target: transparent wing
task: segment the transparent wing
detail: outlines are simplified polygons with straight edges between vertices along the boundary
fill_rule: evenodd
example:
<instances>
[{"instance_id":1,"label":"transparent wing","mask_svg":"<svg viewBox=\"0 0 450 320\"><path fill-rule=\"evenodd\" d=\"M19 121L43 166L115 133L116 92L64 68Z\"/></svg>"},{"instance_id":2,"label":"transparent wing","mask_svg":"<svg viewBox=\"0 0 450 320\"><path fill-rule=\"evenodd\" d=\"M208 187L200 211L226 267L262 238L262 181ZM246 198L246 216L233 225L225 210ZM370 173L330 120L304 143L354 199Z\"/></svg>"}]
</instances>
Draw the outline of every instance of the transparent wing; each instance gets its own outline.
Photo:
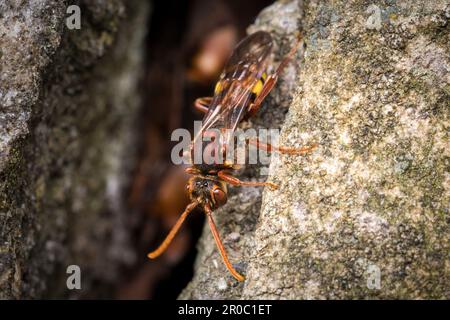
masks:
<instances>
[{"instance_id":1,"label":"transparent wing","mask_svg":"<svg viewBox=\"0 0 450 320\"><path fill-rule=\"evenodd\" d=\"M236 47L228 61L217 85L214 96L208 111L203 120L202 131L212 128L231 129L228 131L234 131L244 116L251 97L253 88L261 77L267 66L267 58L272 48L272 39L269 33L260 31L250 35L241 41Z\"/></svg>"}]
</instances>

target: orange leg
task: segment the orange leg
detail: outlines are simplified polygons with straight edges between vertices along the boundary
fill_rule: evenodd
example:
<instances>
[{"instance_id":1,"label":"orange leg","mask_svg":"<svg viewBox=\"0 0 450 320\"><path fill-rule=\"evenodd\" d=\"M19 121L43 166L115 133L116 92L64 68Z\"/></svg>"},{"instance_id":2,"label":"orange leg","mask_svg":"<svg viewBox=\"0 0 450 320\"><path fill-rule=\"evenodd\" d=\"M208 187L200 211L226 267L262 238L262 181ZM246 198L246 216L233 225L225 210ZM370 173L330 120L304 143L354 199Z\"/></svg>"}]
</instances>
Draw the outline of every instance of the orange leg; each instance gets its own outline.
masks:
<instances>
[{"instance_id":1,"label":"orange leg","mask_svg":"<svg viewBox=\"0 0 450 320\"><path fill-rule=\"evenodd\" d=\"M207 113L210 105L212 101L212 97L204 97L200 98L197 98L194 103L195 108L199 111L203 113Z\"/></svg>"},{"instance_id":2,"label":"orange leg","mask_svg":"<svg viewBox=\"0 0 450 320\"><path fill-rule=\"evenodd\" d=\"M173 239L183 223L188 215L198 204L197 202L193 202L187 206L185 210L172 228L169 233L159 247L155 250L149 253L148 256L150 259L154 259L161 255L167 248Z\"/></svg>"},{"instance_id":3,"label":"orange leg","mask_svg":"<svg viewBox=\"0 0 450 320\"><path fill-rule=\"evenodd\" d=\"M189 167L185 169L185 172L191 175L196 175L200 173L199 170L194 167Z\"/></svg>"},{"instance_id":4,"label":"orange leg","mask_svg":"<svg viewBox=\"0 0 450 320\"><path fill-rule=\"evenodd\" d=\"M297 51L301 44L302 36L299 34L296 41L295 45L291 48L290 52L285 56L279 65L276 71L275 72L276 75L279 75L290 61L291 61L294 55Z\"/></svg>"},{"instance_id":5,"label":"orange leg","mask_svg":"<svg viewBox=\"0 0 450 320\"><path fill-rule=\"evenodd\" d=\"M225 170L222 170L218 172L218 177L224 181L232 185L237 186L267 186L274 190L278 189L278 185L268 182L262 182L242 181L235 177L230 174Z\"/></svg>"},{"instance_id":6,"label":"orange leg","mask_svg":"<svg viewBox=\"0 0 450 320\"><path fill-rule=\"evenodd\" d=\"M292 59L294 55L298 49L301 43L301 37L299 37L295 45L291 49L289 53L285 56L274 73L268 76L261 91L249 108L245 118L247 119L253 116L259 109L263 101L272 90L277 81L279 76L282 72L286 66Z\"/></svg>"},{"instance_id":7,"label":"orange leg","mask_svg":"<svg viewBox=\"0 0 450 320\"><path fill-rule=\"evenodd\" d=\"M208 219L209 225L213 235L215 241L223 260L227 268L236 280L241 281L241 282L245 280L245 277L238 273L234 268L230 262L227 255L224 247L221 240L214 221L212 216L212 212L208 205L205 205L205 211Z\"/></svg>"},{"instance_id":8,"label":"orange leg","mask_svg":"<svg viewBox=\"0 0 450 320\"><path fill-rule=\"evenodd\" d=\"M285 154L289 154L302 155L312 151L313 150L319 145L315 144L314 144L310 146L299 148L288 147L280 146L276 146L269 144L260 142L257 138L251 138L253 139L249 139L249 143L256 146L259 150L260 149L270 152L275 151Z\"/></svg>"}]
</instances>

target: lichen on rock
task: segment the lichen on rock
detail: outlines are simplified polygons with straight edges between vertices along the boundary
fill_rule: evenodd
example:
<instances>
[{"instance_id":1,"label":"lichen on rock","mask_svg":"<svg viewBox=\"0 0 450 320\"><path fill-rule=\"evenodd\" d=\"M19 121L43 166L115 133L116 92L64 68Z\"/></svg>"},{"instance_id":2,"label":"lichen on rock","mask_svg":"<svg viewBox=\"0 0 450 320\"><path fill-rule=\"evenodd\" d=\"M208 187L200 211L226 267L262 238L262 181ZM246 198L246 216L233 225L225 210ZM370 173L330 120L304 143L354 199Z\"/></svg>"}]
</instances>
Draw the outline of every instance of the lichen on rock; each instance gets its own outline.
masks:
<instances>
[{"instance_id":1,"label":"lichen on rock","mask_svg":"<svg viewBox=\"0 0 450 320\"><path fill-rule=\"evenodd\" d=\"M214 242L206 230L200 242L195 277L179 298L292 299L354 299L385 298L420 299L433 298L450 299L448 254L450 241L448 208L449 200L448 150L449 100L449 25L450 9L446 1L385 1L375 5L363 1L349 2L306 1L276 2L263 11L251 30L262 29L272 32L276 42L283 43L282 39L292 39L295 30L301 29L306 47L303 60L298 54L296 79L291 86L294 94L282 131L281 144L295 146L318 143L320 147L305 157L273 154L269 179L281 185L277 191L265 190L259 208L259 192L243 188L235 192L230 204L215 213L225 239L230 232L237 232L241 235L237 242L225 241L233 261L240 261L241 269L247 278L244 284L238 284L227 274L214 247ZM266 126L277 126L264 113L269 111L284 115L279 103L287 97L285 77L258 116ZM288 21L296 21L294 31Z\"/></svg>"},{"instance_id":2,"label":"lichen on rock","mask_svg":"<svg viewBox=\"0 0 450 320\"><path fill-rule=\"evenodd\" d=\"M78 1L81 11L81 29L67 29L66 24L68 1L43 0L39 1L9 1L0 3L0 261L0 299L23 298L99 296L120 279L119 268L133 260L133 252L129 245L129 225L125 224L122 196L126 181L127 164L131 166L133 118L139 102L135 89L139 74L142 52L141 45L145 28L134 28L145 24L147 13L147 3L138 1ZM71 264L80 265L83 291L69 291L66 287L66 268Z\"/></svg>"}]
</instances>

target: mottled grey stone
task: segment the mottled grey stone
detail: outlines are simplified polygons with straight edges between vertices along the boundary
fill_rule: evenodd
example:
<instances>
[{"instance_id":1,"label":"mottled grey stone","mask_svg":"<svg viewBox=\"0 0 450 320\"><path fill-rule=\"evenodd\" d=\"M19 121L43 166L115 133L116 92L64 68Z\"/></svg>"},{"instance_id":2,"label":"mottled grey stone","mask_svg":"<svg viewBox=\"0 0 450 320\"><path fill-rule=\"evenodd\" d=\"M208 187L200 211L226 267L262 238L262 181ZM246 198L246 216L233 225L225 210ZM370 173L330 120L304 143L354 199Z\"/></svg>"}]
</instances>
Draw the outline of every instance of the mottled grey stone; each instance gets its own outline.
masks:
<instances>
[{"instance_id":1,"label":"mottled grey stone","mask_svg":"<svg viewBox=\"0 0 450 320\"><path fill-rule=\"evenodd\" d=\"M126 222L122 196L128 169L132 162L132 147L134 139L131 128L138 105L138 99L135 88L141 66L142 42L147 12L147 2L114 0L82 1L74 2L55 0L25 1L14 0L0 2L0 299L17 298L99 296L120 279L119 267L131 262L134 258L129 242L129 226ZM71 264L79 264L82 274L82 290L69 292L66 287L66 267ZM78 4L81 8L81 30L66 29L67 5Z\"/></svg>"},{"instance_id":2,"label":"mottled grey stone","mask_svg":"<svg viewBox=\"0 0 450 320\"><path fill-rule=\"evenodd\" d=\"M450 72L449 50L450 44L449 28L450 9L447 1L381 1L374 5L368 1L306 1L278 2L263 11L250 31L261 29L271 31L277 44L276 58L289 49L295 31L301 29L306 46L303 59L298 55L296 67L287 71L254 122L269 127L277 127L286 107L291 106L282 128L281 144L299 146L318 142L319 146L312 154L302 157L283 155L273 155L269 180L280 184L280 189L273 191L265 188L261 203L260 190L251 188L233 191L230 203L215 215L232 260L239 263L240 271L248 277L244 283L237 283L225 270L207 227L200 241L195 277L181 295L180 299L339 299L402 298L413 299L450 299L449 228L449 145L448 141ZM254 178L258 172L249 170L246 178ZM239 233L240 237L226 238L232 232Z\"/></svg>"}]
</instances>

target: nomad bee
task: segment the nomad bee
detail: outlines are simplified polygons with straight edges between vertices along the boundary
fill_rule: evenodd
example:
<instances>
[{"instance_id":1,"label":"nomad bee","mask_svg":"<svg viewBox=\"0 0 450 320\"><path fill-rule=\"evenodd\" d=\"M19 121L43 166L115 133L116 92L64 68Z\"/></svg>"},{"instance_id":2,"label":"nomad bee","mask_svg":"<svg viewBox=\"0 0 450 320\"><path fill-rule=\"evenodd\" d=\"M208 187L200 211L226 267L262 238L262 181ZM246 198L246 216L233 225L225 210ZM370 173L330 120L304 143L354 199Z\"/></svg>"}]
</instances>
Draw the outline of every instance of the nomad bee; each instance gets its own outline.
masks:
<instances>
[{"instance_id":1,"label":"nomad bee","mask_svg":"<svg viewBox=\"0 0 450 320\"><path fill-rule=\"evenodd\" d=\"M273 74L266 75L269 57L273 43L271 35L266 32L260 31L250 35L242 40L236 47L228 61L216 85L213 97L198 98L195 102L195 107L205 114L200 131L191 143L191 163L194 163L194 145L208 134L208 130L213 129L229 133L234 132L241 121L247 119L256 113L264 100L274 86L281 72L291 59L299 46L300 40L283 59ZM278 188L275 184L268 182L256 182L242 181L232 175L231 171L235 168L231 162L214 162L210 163L195 164L185 170L192 175L186 187L191 201L163 242L156 250L148 254L149 258L154 259L163 253L174 237L188 215L195 207L201 207L207 216L208 222L217 246L227 268L238 281L244 281L245 278L234 269L228 258L212 216L214 210L224 205L227 201L227 184L235 186L267 186L273 189ZM255 138L247 141L262 150L291 154L304 154L314 149L317 145L301 148L278 147L264 143ZM225 142L220 151L225 153L229 142ZM200 143L204 146L204 142Z\"/></svg>"}]
</instances>

